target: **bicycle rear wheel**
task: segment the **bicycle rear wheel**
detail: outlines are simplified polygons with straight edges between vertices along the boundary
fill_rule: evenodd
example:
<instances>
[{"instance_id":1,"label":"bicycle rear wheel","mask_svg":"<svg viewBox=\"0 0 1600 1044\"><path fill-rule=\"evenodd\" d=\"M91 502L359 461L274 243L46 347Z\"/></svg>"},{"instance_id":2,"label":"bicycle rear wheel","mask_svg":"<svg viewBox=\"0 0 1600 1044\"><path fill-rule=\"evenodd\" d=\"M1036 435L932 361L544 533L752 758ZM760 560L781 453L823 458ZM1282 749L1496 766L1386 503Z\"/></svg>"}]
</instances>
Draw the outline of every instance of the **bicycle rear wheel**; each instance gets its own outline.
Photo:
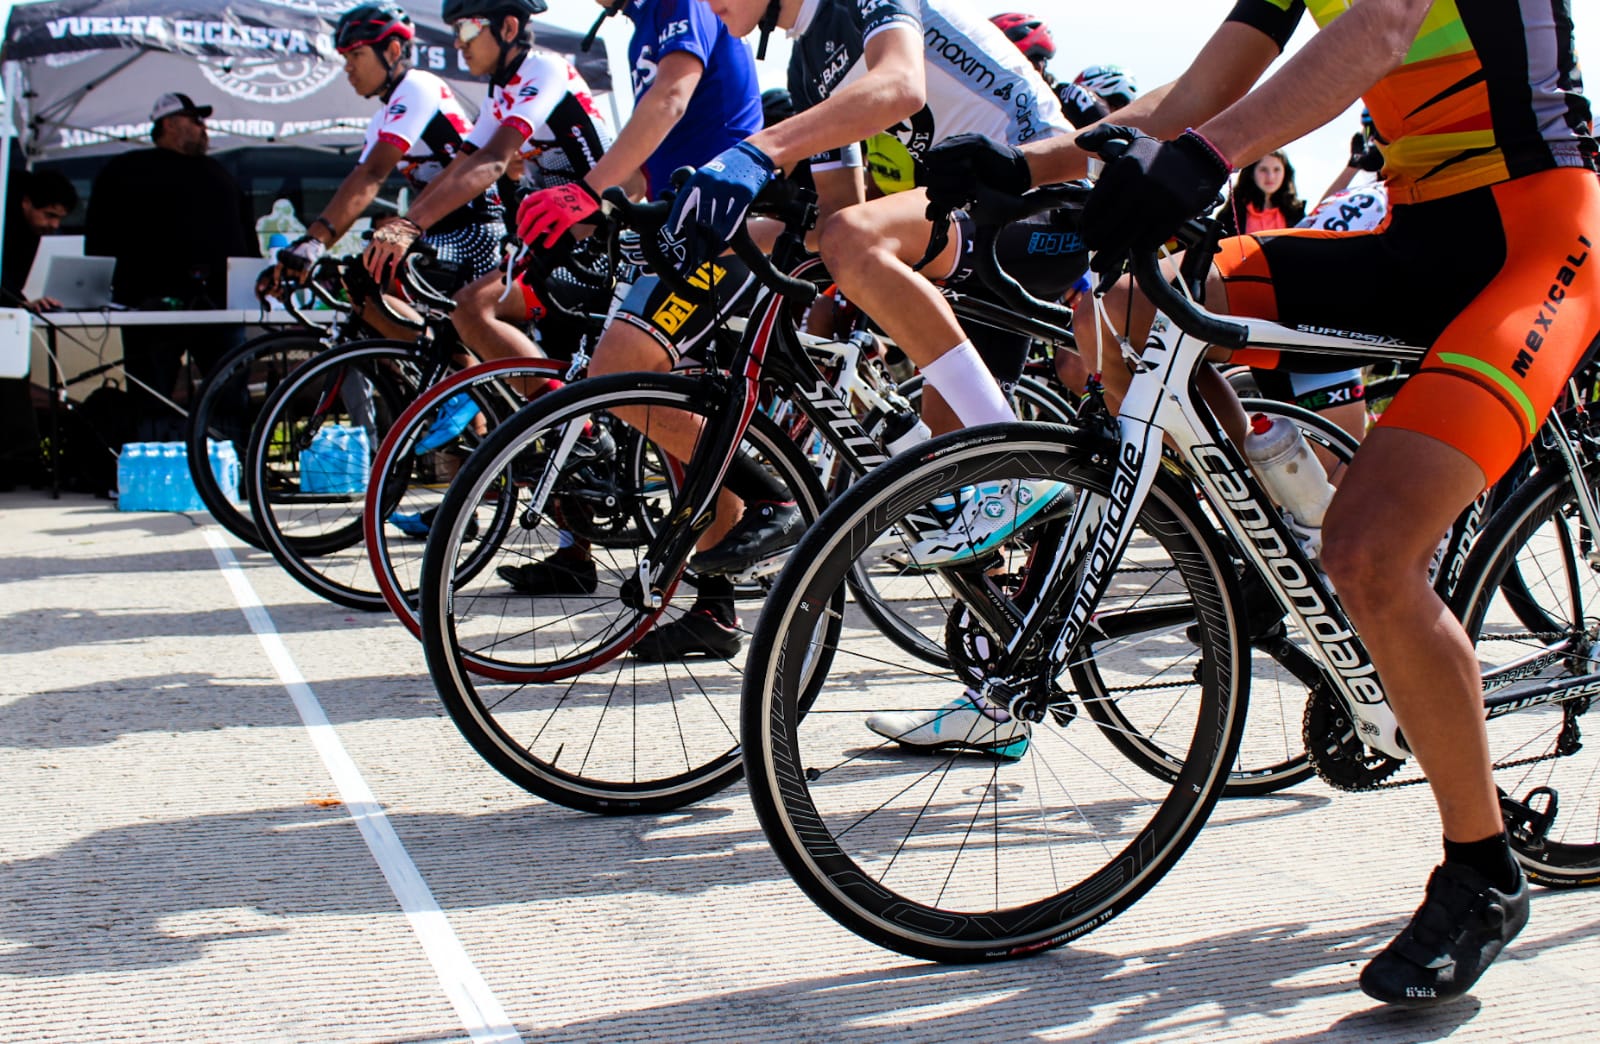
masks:
<instances>
[{"instance_id":1,"label":"bicycle rear wheel","mask_svg":"<svg viewBox=\"0 0 1600 1044\"><path fill-rule=\"evenodd\" d=\"M1600 885L1600 742L1583 730L1600 722L1593 709L1600 671L1600 576L1595 535L1584 523L1567 473L1540 471L1494 515L1468 558L1455 607L1475 645L1485 675L1489 748L1513 849L1532 880L1551 887ZM1540 697L1540 688L1565 683L1560 698ZM1524 622L1525 614L1544 625L1535 631Z\"/></svg>"},{"instance_id":2,"label":"bicycle rear wheel","mask_svg":"<svg viewBox=\"0 0 1600 1044\"><path fill-rule=\"evenodd\" d=\"M372 576L362 541L362 517L371 463L371 452L409 403L447 368L430 352L406 341L368 340L341 345L302 365L282 383L266 404L253 434L245 464L252 515L267 549L295 580L325 599L353 609L376 611L385 608L385 601Z\"/></svg>"},{"instance_id":3,"label":"bicycle rear wheel","mask_svg":"<svg viewBox=\"0 0 1600 1044\"><path fill-rule=\"evenodd\" d=\"M264 549L264 544L248 511L248 473L244 467L253 426L266 401L292 370L328 348L328 342L309 330L293 329L270 332L249 341L223 358L207 378L187 419L185 437L190 473L199 496L214 519L229 532L252 546ZM241 489L223 490L209 464L208 440L232 444L241 467Z\"/></svg>"},{"instance_id":4,"label":"bicycle rear wheel","mask_svg":"<svg viewBox=\"0 0 1600 1044\"><path fill-rule=\"evenodd\" d=\"M931 722L951 711L944 701L961 694L965 677L896 655L852 612L835 639L829 606L861 556L895 533L897 520L966 485L1028 480L1065 483L1084 502L1102 503L1114 476L1069 448L1070 429L1044 425L999 425L941 437L875 471L837 499L802 541L777 583L757 627L745 681L742 722L751 794L764 830L787 870L812 899L839 922L872 942L911 956L942 961L979 961L1021 956L1060 944L1113 918L1157 882L1198 834L1222 789L1243 722L1242 687L1231 667L1243 656L1227 590L1233 582L1227 557L1206 519L1175 495L1172 478L1161 478L1137 521L1133 555L1170 563L1163 604L1169 618L1117 666L1148 681L1172 681L1171 713L1189 724L1164 736L1182 769L1170 783L1130 765L1097 728L1075 723L1087 694L1057 688L1016 761L952 748L933 754L909 751L865 723L869 715L911 713ZM1034 536L1060 531L1059 518L1017 531L1001 561L987 560L965 578L1002 601L1023 571L1045 569L1053 543ZM832 680L812 697L800 667L831 658ZM1113 589L1096 617L1141 609Z\"/></svg>"},{"instance_id":5,"label":"bicycle rear wheel","mask_svg":"<svg viewBox=\"0 0 1600 1044\"><path fill-rule=\"evenodd\" d=\"M680 625L694 602L693 578L667 578L660 608L623 593L642 568L652 535L675 516L678 465L647 440L633 439L609 411L624 407L653 414L676 411L696 417L711 431L722 421L710 384L695 377L633 373L587 379L536 400L493 431L464 466L440 504L425 550L420 593L422 636L430 673L451 717L472 746L507 778L543 798L585 811L616 814L669 810L711 794L735 781L742 772L736 722L749 631L737 627L731 649L664 662L634 654L645 634ZM753 458L790 491L808 525L825 501L819 481L790 439L764 415L754 415L739 450ZM592 568L563 573L562 586L531 595L507 580L556 553L562 529L590 540ZM513 523L494 543L485 568L471 576L459 567L465 555L481 552L465 535L482 504L510 502Z\"/></svg>"}]
</instances>

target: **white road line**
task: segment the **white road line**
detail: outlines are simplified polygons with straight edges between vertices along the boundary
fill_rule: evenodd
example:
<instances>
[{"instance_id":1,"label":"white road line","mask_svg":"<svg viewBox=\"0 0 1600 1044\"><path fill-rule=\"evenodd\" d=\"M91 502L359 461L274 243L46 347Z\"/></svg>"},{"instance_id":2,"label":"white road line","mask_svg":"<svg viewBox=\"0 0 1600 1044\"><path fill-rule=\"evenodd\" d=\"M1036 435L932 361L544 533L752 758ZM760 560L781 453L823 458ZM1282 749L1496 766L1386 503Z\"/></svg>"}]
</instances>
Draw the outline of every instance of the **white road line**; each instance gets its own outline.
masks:
<instances>
[{"instance_id":1,"label":"white road line","mask_svg":"<svg viewBox=\"0 0 1600 1044\"><path fill-rule=\"evenodd\" d=\"M335 783L344 806L348 809L434 968L443 989L475 1042L507 1042L523 1040L499 1001L472 962L357 767L331 725L319 701L295 663L259 597L215 527L203 529L218 564L248 622L290 696L313 743Z\"/></svg>"}]
</instances>

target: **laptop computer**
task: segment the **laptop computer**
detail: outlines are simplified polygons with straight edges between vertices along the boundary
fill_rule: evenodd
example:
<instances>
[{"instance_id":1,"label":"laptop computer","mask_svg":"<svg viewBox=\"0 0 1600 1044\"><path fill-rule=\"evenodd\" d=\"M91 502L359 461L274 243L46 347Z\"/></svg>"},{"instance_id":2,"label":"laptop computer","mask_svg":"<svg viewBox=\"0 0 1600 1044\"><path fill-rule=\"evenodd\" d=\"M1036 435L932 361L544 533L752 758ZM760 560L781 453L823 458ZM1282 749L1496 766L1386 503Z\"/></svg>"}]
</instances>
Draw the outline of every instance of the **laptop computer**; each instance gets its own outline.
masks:
<instances>
[{"instance_id":1,"label":"laptop computer","mask_svg":"<svg viewBox=\"0 0 1600 1044\"><path fill-rule=\"evenodd\" d=\"M259 257L228 257L227 262L226 307L231 310L259 311L262 306L255 294L255 285L259 274L273 263L269 260ZM282 304L274 298L269 298L267 308L272 309L281 308Z\"/></svg>"},{"instance_id":2,"label":"laptop computer","mask_svg":"<svg viewBox=\"0 0 1600 1044\"><path fill-rule=\"evenodd\" d=\"M59 301L63 309L71 311L90 311L105 308L111 304L111 289L116 260L110 257L57 255L50 258L42 289L41 296Z\"/></svg>"}]
</instances>

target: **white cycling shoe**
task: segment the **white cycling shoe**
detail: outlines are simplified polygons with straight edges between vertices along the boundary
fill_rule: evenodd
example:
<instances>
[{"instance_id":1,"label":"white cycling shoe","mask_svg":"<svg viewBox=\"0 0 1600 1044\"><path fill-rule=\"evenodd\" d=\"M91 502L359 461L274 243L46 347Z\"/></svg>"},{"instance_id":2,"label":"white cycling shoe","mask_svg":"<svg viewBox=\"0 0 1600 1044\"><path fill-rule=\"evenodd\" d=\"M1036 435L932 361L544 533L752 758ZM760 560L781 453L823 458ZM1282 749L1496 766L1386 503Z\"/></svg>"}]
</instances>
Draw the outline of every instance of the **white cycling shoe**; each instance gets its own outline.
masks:
<instances>
[{"instance_id":1,"label":"white cycling shoe","mask_svg":"<svg viewBox=\"0 0 1600 1044\"><path fill-rule=\"evenodd\" d=\"M868 715L866 725L872 731L901 745L930 751L950 749L971 750L1013 760L1023 757L1028 748L1031 735L1031 724L1014 718L1006 711L991 705L968 688L959 698L936 710L904 712L881 712Z\"/></svg>"},{"instance_id":2,"label":"white cycling shoe","mask_svg":"<svg viewBox=\"0 0 1600 1044\"><path fill-rule=\"evenodd\" d=\"M1005 480L979 486L954 520L944 531L931 533L891 560L902 568L927 569L970 562L989 554L1021 529L1040 516L1069 508L1073 500L1072 491L1063 483L1045 480Z\"/></svg>"}]
</instances>

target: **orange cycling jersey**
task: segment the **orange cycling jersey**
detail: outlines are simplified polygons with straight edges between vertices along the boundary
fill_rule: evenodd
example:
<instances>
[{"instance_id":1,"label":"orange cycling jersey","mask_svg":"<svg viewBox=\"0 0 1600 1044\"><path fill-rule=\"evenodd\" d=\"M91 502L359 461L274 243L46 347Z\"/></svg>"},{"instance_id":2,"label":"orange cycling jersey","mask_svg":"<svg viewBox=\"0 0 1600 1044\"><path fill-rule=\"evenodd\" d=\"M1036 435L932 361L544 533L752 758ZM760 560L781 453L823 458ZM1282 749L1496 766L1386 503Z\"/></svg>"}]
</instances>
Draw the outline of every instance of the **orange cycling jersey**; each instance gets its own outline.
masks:
<instances>
[{"instance_id":1,"label":"orange cycling jersey","mask_svg":"<svg viewBox=\"0 0 1600 1044\"><path fill-rule=\"evenodd\" d=\"M1504 0L1435 0L1403 61L1363 95L1378 131L1385 159L1384 176L1393 204L1423 202L1555 168L1594 166L1589 107L1581 95L1569 0L1548 0L1535 4ZM1257 27L1283 46L1307 9L1319 26L1326 26L1349 9L1348 0L1239 0L1228 19Z\"/></svg>"}]
</instances>

